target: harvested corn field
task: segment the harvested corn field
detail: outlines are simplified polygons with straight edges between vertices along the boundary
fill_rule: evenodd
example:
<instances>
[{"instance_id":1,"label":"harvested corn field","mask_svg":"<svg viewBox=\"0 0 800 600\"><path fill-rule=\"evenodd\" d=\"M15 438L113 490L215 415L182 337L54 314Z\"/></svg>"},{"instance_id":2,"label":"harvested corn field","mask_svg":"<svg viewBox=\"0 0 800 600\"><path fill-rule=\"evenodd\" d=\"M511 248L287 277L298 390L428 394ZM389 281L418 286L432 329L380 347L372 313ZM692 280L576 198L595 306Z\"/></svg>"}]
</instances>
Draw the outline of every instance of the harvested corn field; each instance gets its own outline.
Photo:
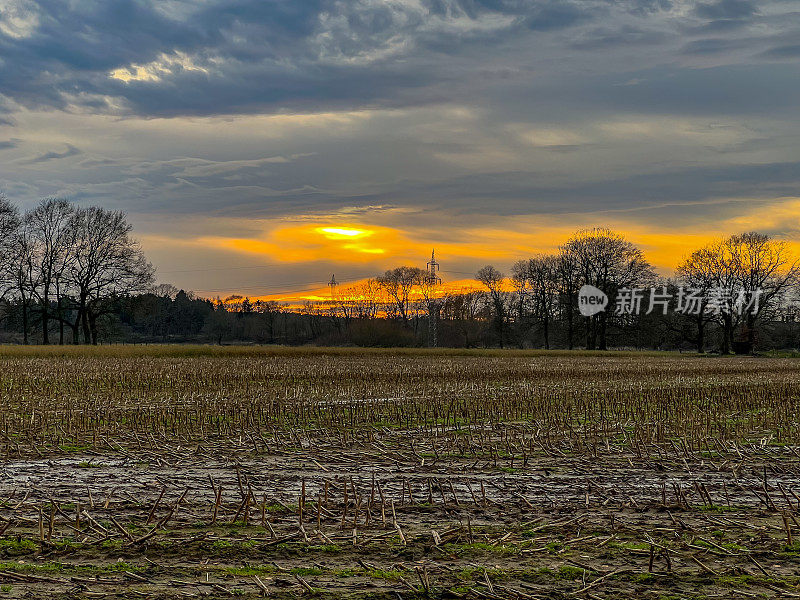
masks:
<instances>
[{"instance_id":1,"label":"harvested corn field","mask_svg":"<svg viewBox=\"0 0 800 600\"><path fill-rule=\"evenodd\" d=\"M790 358L715 358L675 355L351 350L187 347L107 347L94 349L13 349L0 352L2 478L0 482L0 598L84 597L461 598L800 598L800 362Z\"/></svg>"}]
</instances>

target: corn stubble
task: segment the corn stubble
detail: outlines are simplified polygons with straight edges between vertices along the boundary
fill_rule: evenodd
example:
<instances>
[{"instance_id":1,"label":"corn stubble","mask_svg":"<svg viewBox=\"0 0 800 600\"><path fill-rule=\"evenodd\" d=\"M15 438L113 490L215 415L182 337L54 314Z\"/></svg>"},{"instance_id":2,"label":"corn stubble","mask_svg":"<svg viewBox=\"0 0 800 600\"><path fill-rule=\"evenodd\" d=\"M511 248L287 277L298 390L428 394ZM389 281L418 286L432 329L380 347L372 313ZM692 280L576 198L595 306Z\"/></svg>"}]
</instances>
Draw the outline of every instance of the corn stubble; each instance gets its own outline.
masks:
<instances>
[{"instance_id":1,"label":"corn stubble","mask_svg":"<svg viewBox=\"0 0 800 600\"><path fill-rule=\"evenodd\" d=\"M565 598L800 597L798 448L800 363L791 359L727 359L669 355L401 351L172 347L5 350L0 353L0 450L4 459L0 504L0 595L38 597L68 594L90 597L201 596L396 598Z\"/></svg>"}]
</instances>

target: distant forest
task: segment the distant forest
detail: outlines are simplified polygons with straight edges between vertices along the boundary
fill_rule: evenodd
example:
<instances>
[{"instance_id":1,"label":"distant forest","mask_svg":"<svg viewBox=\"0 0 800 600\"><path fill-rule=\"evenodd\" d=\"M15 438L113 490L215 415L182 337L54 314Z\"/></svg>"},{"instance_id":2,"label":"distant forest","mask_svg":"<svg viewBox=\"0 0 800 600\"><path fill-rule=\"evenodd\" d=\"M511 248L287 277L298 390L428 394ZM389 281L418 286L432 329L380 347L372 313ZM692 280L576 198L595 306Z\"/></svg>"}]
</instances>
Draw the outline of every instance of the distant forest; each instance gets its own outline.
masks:
<instances>
[{"instance_id":1,"label":"distant forest","mask_svg":"<svg viewBox=\"0 0 800 600\"><path fill-rule=\"evenodd\" d=\"M134 239L124 213L96 207L79 207L63 199L48 198L23 215L6 197L0 196L0 342L37 344L176 343L407 346L688 350L723 353L800 347L800 319L796 310L800 269L787 244L758 233L743 233L695 249L670 278L659 277L640 249L616 232L600 228L578 231L553 254L520 259L507 274L488 264L475 274L476 286L458 291L442 285L435 272L403 265L337 293L327 301L307 302L301 307L234 296L222 300L201 298L168 284L156 284L155 271ZM609 295L608 309L588 317L581 314L577 294L583 285L592 285ZM758 302L742 310L741 296L758 290ZM627 304L614 304L626 296Z\"/></svg>"}]
</instances>

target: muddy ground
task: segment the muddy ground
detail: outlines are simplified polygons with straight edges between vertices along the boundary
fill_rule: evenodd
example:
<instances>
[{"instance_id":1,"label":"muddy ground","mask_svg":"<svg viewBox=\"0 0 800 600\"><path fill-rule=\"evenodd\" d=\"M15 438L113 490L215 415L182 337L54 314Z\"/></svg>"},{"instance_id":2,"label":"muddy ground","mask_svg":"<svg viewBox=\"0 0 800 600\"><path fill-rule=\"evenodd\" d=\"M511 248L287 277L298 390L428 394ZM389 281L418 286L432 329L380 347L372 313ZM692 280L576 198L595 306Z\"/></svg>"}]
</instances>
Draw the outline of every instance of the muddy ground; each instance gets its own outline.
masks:
<instances>
[{"instance_id":1,"label":"muddy ground","mask_svg":"<svg viewBox=\"0 0 800 600\"><path fill-rule=\"evenodd\" d=\"M646 458L614 446L596 456L564 456L545 451L521 461L501 456L445 456L409 449L417 431L385 431L370 443L344 448L320 440L320 446L268 453L242 447L175 446L153 451L131 447L9 460L2 465L0 594L4 597L227 597L231 596L385 598L713 598L800 597L800 525L797 521L800 462L794 448L764 444L734 445L700 453L676 446L653 447Z\"/></svg>"},{"instance_id":2,"label":"muddy ground","mask_svg":"<svg viewBox=\"0 0 800 600\"><path fill-rule=\"evenodd\" d=\"M0 598L230 598L526 598L559 599L800 598L800 362L795 360L691 357L536 355L495 352L492 356L325 350L167 348L30 350L0 358Z\"/></svg>"}]
</instances>

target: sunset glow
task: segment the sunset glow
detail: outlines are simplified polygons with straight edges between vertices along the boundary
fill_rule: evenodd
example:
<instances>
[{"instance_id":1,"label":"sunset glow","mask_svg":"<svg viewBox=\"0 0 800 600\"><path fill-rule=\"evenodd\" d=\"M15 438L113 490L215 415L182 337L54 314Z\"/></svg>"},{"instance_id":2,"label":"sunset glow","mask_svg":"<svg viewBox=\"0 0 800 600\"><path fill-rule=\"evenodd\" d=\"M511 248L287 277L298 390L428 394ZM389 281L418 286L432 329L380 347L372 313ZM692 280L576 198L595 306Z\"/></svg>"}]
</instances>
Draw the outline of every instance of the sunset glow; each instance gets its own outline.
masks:
<instances>
[{"instance_id":1,"label":"sunset glow","mask_svg":"<svg viewBox=\"0 0 800 600\"><path fill-rule=\"evenodd\" d=\"M35 0L14 0L0 14L0 37L7 54L0 62L0 190L26 209L49 195L126 211L143 248L158 270L158 280L210 296L231 293L269 294L323 288L334 272L341 280L358 281L402 264L424 267L435 247L445 282L469 277L487 263L507 272L515 261L555 249L578 229L606 225L638 244L661 273L668 273L692 250L714 238L754 229L796 245L800 242L797 95L800 67L792 40L797 18L790 3L768 0L660 2L571 3L556 11L547 3L479 3L468 10L457 1L435 11L426 3L294 3L280 19L264 18L272 9L249 0L238 8L217 0L199 3L143 3L127 18L80 1L42 6ZM725 45L723 30L733 32L735 48Z\"/></svg>"},{"instance_id":2,"label":"sunset glow","mask_svg":"<svg viewBox=\"0 0 800 600\"><path fill-rule=\"evenodd\" d=\"M325 228L320 228L319 231L323 233L328 237L332 239L337 239L342 237L347 238L365 237L370 235L374 232L355 229L340 228L330 227Z\"/></svg>"}]
</instances>

